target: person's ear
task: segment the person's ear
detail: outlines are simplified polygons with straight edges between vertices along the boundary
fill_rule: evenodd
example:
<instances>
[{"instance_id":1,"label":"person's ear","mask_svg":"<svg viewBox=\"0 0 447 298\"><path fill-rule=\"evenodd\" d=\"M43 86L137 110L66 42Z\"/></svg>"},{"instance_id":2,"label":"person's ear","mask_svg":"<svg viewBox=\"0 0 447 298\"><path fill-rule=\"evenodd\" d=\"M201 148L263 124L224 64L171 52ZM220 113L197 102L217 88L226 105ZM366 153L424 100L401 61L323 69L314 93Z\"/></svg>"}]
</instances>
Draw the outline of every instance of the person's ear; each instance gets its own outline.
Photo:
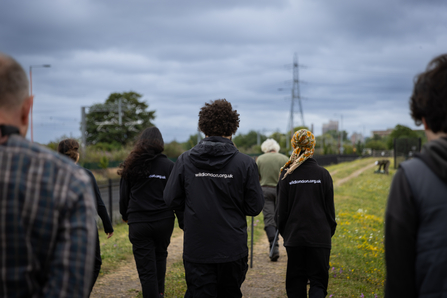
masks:
<instances>
[{"instance_id":1,"label":"person's ear","mask_svg":"<svg viewBox=\"0 0 447 298\"><path fill-rule=\"evenodd\" d=\"M20 128L19 126L20 134L24 137L25 137L28 129L29 123L29 114L33 104L33 96L31 95L24 100L21 107L20 114Z\"/></svg>"}]
</instances>

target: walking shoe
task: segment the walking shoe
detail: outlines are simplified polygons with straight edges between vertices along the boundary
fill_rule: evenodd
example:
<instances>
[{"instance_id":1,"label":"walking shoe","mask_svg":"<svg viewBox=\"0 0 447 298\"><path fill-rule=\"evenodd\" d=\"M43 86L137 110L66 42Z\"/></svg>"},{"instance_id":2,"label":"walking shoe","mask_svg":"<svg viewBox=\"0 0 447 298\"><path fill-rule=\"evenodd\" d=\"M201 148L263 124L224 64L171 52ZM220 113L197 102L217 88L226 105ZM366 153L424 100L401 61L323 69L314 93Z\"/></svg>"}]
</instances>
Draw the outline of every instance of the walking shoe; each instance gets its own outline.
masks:
<instances>
[{"instance_id":1,"label":"walking shoe","mask_svg":"<svg viewBox=\"0 0 447 298\"><path fill-rule=\"evenodd\" d=\"M279 252L278 245L275 245L273 249L273 253L271 258L270 256L270 260L273 262L276 262L279 258L280 254L279 256Z\"/></svg>"}]
</instances>

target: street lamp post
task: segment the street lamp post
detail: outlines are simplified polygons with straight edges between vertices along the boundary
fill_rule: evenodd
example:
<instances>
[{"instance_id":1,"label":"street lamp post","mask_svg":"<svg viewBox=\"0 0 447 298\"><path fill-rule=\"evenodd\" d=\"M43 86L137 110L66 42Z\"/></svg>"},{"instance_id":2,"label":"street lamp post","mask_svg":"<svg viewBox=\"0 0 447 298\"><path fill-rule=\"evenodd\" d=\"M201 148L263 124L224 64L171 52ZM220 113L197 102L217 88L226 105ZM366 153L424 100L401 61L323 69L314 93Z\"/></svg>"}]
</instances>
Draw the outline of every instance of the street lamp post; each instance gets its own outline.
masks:
<instances>
[{"instance_id":1,"label":"street lamp post","mask_svg":"<svg viewBox=\"0 0 447 298\"><path fill-rule=\"evenodd\" d=\"M36 68L41 67L48 68L52 66L48 64L44 64L42 65L33 65L29 67L30 85L30 96L34 95L33 94L32 87L32 68ZM31 105L30 114L30 132L31 142L33 142L33 104Z\"/></svg>"},{"instance_id":2,"label":"street lamp post","mask_svg":"<svg viewBox=\"0 0 447 298\"><path fill-rule=\"evenodd\" d=\"M339 153L342 154L343 154L344 149L343 144L344 139L343 130L343 114L337 114L337 113L333 115L340 115L341 119L341 122L339 136Z\"/></svg>"}]
</instances>

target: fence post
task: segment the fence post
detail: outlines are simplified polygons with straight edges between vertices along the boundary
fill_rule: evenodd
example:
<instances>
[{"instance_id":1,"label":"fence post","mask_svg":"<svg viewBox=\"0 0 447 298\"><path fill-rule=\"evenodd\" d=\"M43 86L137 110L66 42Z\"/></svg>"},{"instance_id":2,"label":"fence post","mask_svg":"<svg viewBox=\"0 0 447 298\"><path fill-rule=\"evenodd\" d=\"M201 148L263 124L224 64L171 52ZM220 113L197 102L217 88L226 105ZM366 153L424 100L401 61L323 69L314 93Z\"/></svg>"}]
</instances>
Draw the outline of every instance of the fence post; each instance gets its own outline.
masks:
<instances>
[{"instance_id":1,"label":"fence post","mask_svg":"<svg viewBox=\"0 0 447 298\"><path fill-rule=\"evenodd\" d=\"M113 204L112 187L112 179L109 178L108 180L109 184L109 210L110 218L113 225Z\"/></svg>"},{"instance_id":2,"label":"fence post","mask_svg":"<svg viewBox=\"0 0 447 298\"><path fill-rule=\"evenodd\" d=\"M394 169L396 169L397 165L397 153L396 142L396 138L393 139L394 151Z\"/></svg>"},{"instance_id":3,"label":"fence post","mask_svg":"<svg viewBox=\"0 0 447 298\"><path fill-rule=\"evenodd\" d=\"M251 230L251 246L250 263L250 268L254 267L253 266L253 245L254 241L253 236L254 238L254 218L252 215Z\"/></svg>"}]
</instances>

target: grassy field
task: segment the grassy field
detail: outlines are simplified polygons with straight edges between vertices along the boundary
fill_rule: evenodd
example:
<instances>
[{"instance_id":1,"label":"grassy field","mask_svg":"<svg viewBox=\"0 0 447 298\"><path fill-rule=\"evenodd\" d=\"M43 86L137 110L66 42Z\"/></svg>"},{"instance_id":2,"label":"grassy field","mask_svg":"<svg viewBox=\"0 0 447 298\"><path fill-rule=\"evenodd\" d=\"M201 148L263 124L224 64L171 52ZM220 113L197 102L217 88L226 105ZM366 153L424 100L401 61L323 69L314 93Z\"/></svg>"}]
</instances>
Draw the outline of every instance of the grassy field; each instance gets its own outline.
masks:
<instances>
[{"instance_id":1,"label":"grassy field","mask_svg":"<svg viewBox=\"0 0 447 298\"><path fill-rule=\"evenodd\" d=\"M390 184L395 170L390 168L390 175L374 174L374 167L334 189L335 195L336 218L338 225L337 230L332 240L333 244L331 253L328 297L383 297L383 288L385 276L385 271L383 255L383 227L385 207ZM115 226L115 235L110 239L105 239L104 233L100 233L101 249L103 260L101 276L119 266L122 261L132 258L131 244L128 239L127 224ZM168 267L166 278L166 290L165 297L182 297L186 289L183 264L180 260ZM370 164L374 163L375 159L369 158L327 167L332 174L334 183L341 179ZM259 238L264 236L262 215L255 217L254 237L256 242ZM251 218L247 218L248 228L248 243L250 248ZM177 225L173 233L181 233ZM140 293L138 297L142 297Z\"/></svg>"},{"instance_id":2,"label":"grassy field","mask_svg":"<svg viewBox=\"0 0 447 298\"><path fill-rule=\"evenodd\" d=\"M390 169L390 175L374 174L373 168L350 180L339 187L335 187L335 196L336 218L338 224L336 233L332 239L333 243L330 264L330 277L328 293L328 297L383 297L383 289L385 277L383 236L384 232L384 215L389 188L395 169ZM358 168L374 162L374 158L345 164L334 176L334 181L353 172ZM342 165L327 168L330 172Z\"/></svg>"}]
</instances>

